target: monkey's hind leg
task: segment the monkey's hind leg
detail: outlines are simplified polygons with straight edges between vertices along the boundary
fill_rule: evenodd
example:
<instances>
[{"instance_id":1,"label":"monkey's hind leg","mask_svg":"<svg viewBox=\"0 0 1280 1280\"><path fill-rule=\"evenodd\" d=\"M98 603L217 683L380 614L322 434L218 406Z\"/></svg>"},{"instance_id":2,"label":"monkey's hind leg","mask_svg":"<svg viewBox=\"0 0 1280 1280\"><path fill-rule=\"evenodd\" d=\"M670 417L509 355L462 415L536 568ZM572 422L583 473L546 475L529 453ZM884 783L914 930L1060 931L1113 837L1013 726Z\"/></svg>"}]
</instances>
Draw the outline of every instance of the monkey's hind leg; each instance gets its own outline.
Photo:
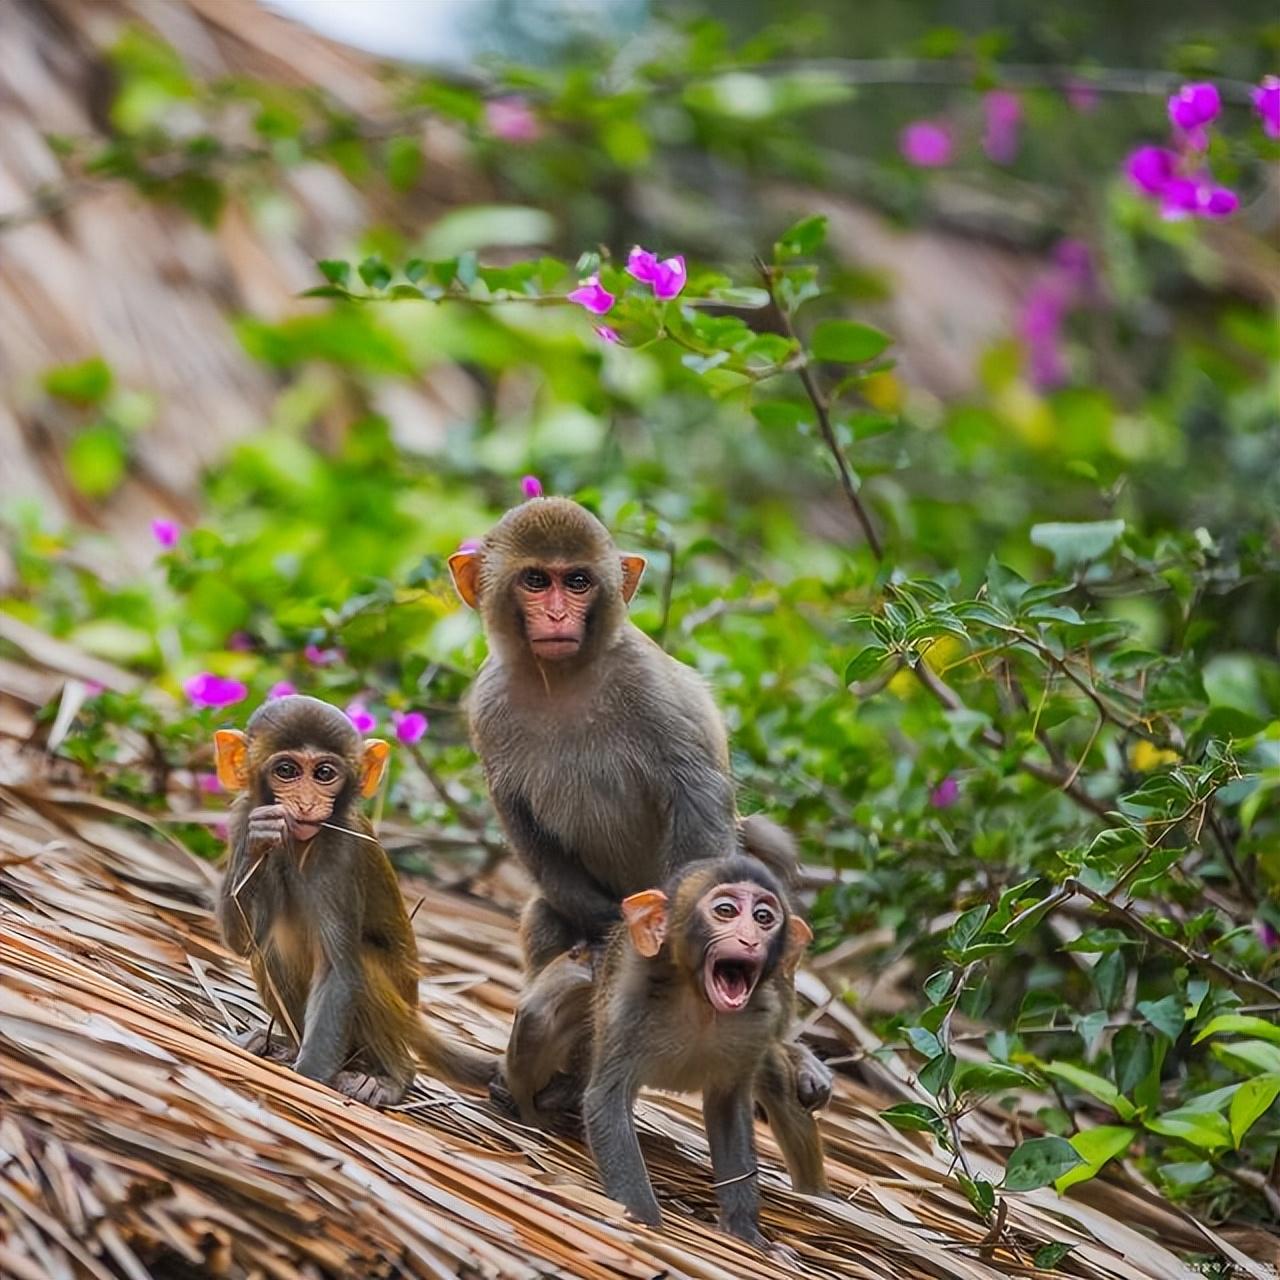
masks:
<instances>
[{"instance_id":1,"label":"monkey's hind leg","mask_svg":"<svg viewBox=\"0 0 1280 1280\"><path fill-rule=\"evenodd\" d=\"M591 962L585 948L577 948L556 957L535 977L522 995L513 1025L501 1077L490 1090L495 1106L512 1108L525 1123L547 1127L576 1129L589 1049L591 995L593 987Z\"/></svg>"},{"instance_id":2,"label":"monkey's hind leg","mask_svg":"<svg viewBox=\"0 0 1280 1280\"><path fill-rule=\"evenodd\" d=\"M765 1111L771 1130L784 1158L794 1190L803 1194L826 1196L831 1195L825 1173L821 1137L815 1115L803 1106L798 1095L795 1067L785 1044L775 1044L769 1049L755 1079L755 1097Z\"/></svg>"}]
</instances>

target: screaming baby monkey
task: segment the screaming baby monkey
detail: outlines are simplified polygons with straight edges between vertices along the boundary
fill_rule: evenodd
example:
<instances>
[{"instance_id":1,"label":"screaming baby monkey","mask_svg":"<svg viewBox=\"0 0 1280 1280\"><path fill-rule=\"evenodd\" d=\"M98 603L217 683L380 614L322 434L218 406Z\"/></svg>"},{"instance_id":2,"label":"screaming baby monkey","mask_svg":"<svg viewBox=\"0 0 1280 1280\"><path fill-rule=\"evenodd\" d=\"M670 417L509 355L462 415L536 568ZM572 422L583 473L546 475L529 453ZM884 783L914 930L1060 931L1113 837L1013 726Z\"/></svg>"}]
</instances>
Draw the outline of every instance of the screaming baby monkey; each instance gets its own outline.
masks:
<instances>
[{"instance_id":1,"label":"screaming baby monkey","mask_svg":"<svg viewBox=\"0 0 1280 1280\"><path fill-rule=\"evenodd\" d=\"M392 865L357 802L377 792L389 753L386 742L362 739L342 711L315 698L293 695L265 703L250 718L246 732L222 729L215 734L218 778L227 790L242 791L230 814L229 859L218 906L219 923L229 947L248 959L263 1006L293 1042L296 1071L374 1106L398 1103L412 1082L416 1058L432 1073L454 1083L484 1089L496 1074L497 1058L450 1041L424 1024L417 1009L419 968L414 937ZM244 1047L262 1055L270 1052L269 1030L256 1029L243 1040Z\"/></svg>"},{"instance_id":2,"label":"screaming baby monkey","mask_svg":"<svg viewBox=\"0 0 1280 1280\"><path fill-rule=\"evenodd\" d=\"M684 866L665 887L630 895L622 904L624 922L612 936L597 983L591 1078L583 1101L587 1136L607 1193L624 1204L633 1218L657 1226L662 1216L643 1162L632 1111L640 1088L701 1092L722 1229L760 1247L770 1248L758 1225L759 1197L752 1122L757 1076L784 1047L790 1024L790 1003L783 994L812 935L806 923L791 911L783 888L763 863L737 854ZM813 1115L792 1110L792 1123L774 1130L797 1191L826 1193L820 1141Z\"/></svg>"},{"instance_id":3,"label":"screaming baby monkey","mask_svg":"<svg viewBox=\"0 0 1280 1280\"><path fill-rule=\"evenodd\" d=\"M518 1021L505 1064L505 1086L527 1114L534 1080L544 1073L543 1028L570 1026L590 987L590 961L617 922L622 898L661 883L682 865L752 846L768 824L739 824L725 728L710 693L696 672L670 656L631 622L626 612L644 569L644 558L621 552L598 518L566 498L536 498L509 511L475 549L456 552L448 562L458 592L482 617L490 652L466 701L472 739L484 768L492 799L512 849L538 884L520 924L528 978L556 963L564 1001L550 1001L546 984L531 1016ZM801 1044L789 1044L777 1072L761 1077L762 1101L776 1115L786 1106L805 1110L824 1103L831 1089L831 1073Z\"/></svg>"}]
</instances>

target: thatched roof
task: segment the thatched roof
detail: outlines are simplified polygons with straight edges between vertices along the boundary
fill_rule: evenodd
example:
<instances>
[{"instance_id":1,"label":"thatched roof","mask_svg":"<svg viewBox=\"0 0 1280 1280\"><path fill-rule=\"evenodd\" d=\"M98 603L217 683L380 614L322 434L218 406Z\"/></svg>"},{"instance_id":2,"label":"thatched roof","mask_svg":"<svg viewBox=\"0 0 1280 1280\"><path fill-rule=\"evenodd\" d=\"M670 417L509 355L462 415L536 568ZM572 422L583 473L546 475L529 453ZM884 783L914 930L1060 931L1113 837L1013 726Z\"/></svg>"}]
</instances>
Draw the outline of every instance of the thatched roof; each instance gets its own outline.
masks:
<instances>
[{"instance_id":1,"label":"thatched roof","mask_svg":"<svg viewBox=\"0 0 1280 1280\"><path fill-rule=\"evenodd\" d=\"M34 711L81 661L66 645L40 645L28 634L29 662L0 669L0 1275L18 1280L62 1278L477 1276L692 1277L720 1280L784 1274L772 1262L716 1231L707 1152L695 1099L646 1097L639 1108L645 1151L667 1219L660 1233L629 1225L601 1192L582 1144L511 1124L486 1103L421 1077L404 1106L382 1114L235 1048L230 1034L264 1018L245 966L220 943L210 910L218 873L168 835L167 822L82 790L31 748ZM1128 1180L1089 1184L1080 1198L1061 1199L1049 1190L1014 1197L999 1240L974 1216L930 1141L891 1129L878 1112L902 1098L923 1099L906 1067L867 1057L877 1039L814 971L800 975L808 1033L859 1073L842 1077L822 1124L836 1204L792 1195L766 1128L760 1128L764 1229L799 1250L808 1275L866 1280L977 1280L1028 1273L1033 1249L1050 1240L1077 1244L1064 1273L1107 1280L1168 1280L1183 1272L1171 1248L1232 1253L1229 1245ZM467 1041L496 1051L503 1046L520 983L514 909L423 883L406 882L424 967L422 1009ZM993 1177L1017 1136L997 1115L974 1113L962 1125L970 1161ZM1244 1276L1264 1273L1235 1251Z\"/></svg>"}]
</instances>

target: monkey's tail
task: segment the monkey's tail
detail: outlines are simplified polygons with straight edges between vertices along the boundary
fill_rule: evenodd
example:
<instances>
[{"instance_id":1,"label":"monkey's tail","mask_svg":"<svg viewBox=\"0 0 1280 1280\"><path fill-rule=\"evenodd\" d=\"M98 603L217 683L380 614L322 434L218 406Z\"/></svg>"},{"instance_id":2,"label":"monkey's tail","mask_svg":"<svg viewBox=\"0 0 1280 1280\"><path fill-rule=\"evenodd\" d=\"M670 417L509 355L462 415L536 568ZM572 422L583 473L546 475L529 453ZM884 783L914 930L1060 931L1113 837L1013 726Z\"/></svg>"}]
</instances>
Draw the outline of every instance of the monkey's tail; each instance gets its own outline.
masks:
<instances>
[{"instance_id":1,"label":"monkey's tail","mask_svg":"<svg viewBox=\"0 0 1280 1280\"><path fill-rule=\"evenodd\" d=\"M798 847L790 834L775 822L760 813L738 819L739 839L744 852L764 863L789 889L793 888L798 877L799 859Z\"/></svg>"},{"instance_id":2,"label":"monkey's tail","mask_svg":"<svg viewBox=\"0 0 1280 1280\"><path fill-rule=\"evenodd\" d=\"M426 1071L453 1084L480 1089L485 1089L498 1073L500 1062L496 1056L457 1043L427 1024L416 1007L406 999L390 973L377 960L365 963L365 999L356 1030L357 1041L368 1047L374 1058L412 1076L414 1056Z\"/></svg>"},{"instance_id":3,"label":"monkey's tail","mask_svg":"<svg viewBox=\"0 0 1280 1280\"><path fill-rule=\"evenodd\" d=\"M499 1073L500 1059L495 1055L463 1045L438 1032L418 1017L415 1028L414 1047L427 1071L454 1084L484 1090L495 1080Z\"/></svg>"}]
</instances>

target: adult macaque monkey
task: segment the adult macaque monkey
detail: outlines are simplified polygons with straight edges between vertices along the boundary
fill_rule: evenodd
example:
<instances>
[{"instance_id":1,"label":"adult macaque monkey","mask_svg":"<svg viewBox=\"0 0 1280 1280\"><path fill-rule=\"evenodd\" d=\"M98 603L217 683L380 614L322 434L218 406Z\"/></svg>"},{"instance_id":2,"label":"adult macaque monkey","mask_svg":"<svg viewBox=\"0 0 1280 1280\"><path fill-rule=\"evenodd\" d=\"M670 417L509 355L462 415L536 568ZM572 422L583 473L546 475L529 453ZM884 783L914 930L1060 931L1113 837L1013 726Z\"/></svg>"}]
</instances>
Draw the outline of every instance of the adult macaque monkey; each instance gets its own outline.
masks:
<instances>
[{"instance_id":1,"label":"adult macaque monkey","mask_svg":"<svg viewBox=\"0 0 1280 1280\"><path fill-rule=\"evenodd\" d=\"M700 1091L723 1229L764 1249L769 1247L759 1228L757 1168L753 1137L753 1097L769 1056L783 1053L792 1007L786 993L811 934L807 924L790 910L784 889L766 867L753 858L736 854L689 865L677 871L664 887L630 895L621 906L625 922L614 930L596 986L591 1078L583 1101L587 1135L606 1191L640 1221L657 1226L661 1215L643 1160L633 1118L633 1105L642 1086L681 1092ZM791 1109L793 1123L774 1130L796 1190L817 1195L827 1192L817 1125L811 1113Z\"/></svg>"},{"instance_id":2,"label":"adult macaque monkey","mask_svg":"<svg viewBox=\"0 0 1280 1280\"><path fill-rule=\"evenodd\" d=\"M457 1084L483 1088L492 1082L499 1064L494 1056L453 1043L428 1027L418 1015L418 961L414 937L393 868L357 801L377 792L390 750L386 742L362 739L342 711L317 699L294 695L265 703L250 718L246 732L220 729L215 736L218 778L226 789L240 791L229 821L229 860L218 905L218 919L229 947L248 958L259 994L273 1021L285 1030L296 1052L295 1070L374 1106L398 1103L412 1082L416 1057L432 1073ZM270 1027L251 1032L242 1042L252 1053L270 1053Z\"/></svg>"},{"instance_id":3,"label":"adult macaque monkey","mask_svg":"<svg viewBox=\"0 0 1280 1280\"><path fill-rule=\"evenodd\" d=\"M696 673L671 657L630 622L626 611L646 565L641 556L620 553L604 526L579 504L564 498L535 498L509 511L475 549L457 552L448 561L458 592L482 617L491 650L467 699L472 738L486 773L495 807L514 851L537 881L539 891L524 912L520 927L527 971L531 977L574 946L600 947L619 917L622 897L664 882L672 871L698 859L732 853L750 833L739 835L725 729L710 694ZM831 1074L807 1049L791 1045L786 1086L803 1107L820 1106L830 1094ZM529 1092L521 1047L534 1039L516 1035L506 1060L507 1085L516 1098Z\"/></svg>"}]
</instances>

